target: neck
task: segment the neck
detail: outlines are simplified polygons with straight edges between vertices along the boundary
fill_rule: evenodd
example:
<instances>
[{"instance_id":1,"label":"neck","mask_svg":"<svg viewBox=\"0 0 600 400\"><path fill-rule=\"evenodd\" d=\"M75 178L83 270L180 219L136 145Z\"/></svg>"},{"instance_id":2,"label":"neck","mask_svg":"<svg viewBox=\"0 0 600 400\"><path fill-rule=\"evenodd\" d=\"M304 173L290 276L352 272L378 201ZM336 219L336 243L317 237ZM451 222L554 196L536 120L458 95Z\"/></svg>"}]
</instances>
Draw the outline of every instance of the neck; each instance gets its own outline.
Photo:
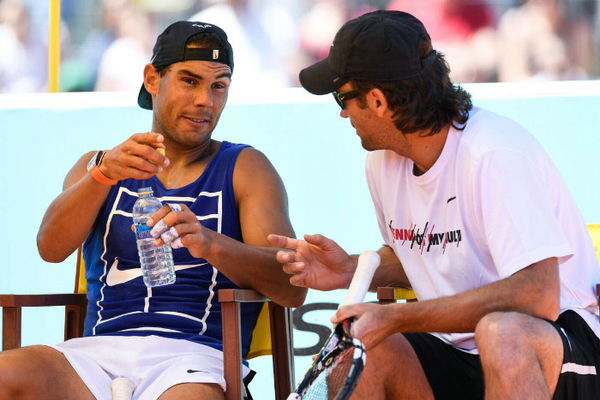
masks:
<instances>
[{"instance_id":1,"label":"neck","mask_svg":"<svg viewBox=\"0 0 600 400\"><path fill-rule=\"evenodd\" d=\"M181 166L189 166L196 163L202 163L212 156L218 147L218 142L209 138L202 142L193 146L183 145L177 142L176 142L165 136L166 154L171 162L169 167L178 165Z\"/></svg>"},{"instance_id":2,"label":"neck","mask_svg":"<svg viewBox=\"0 0 600 400\"><path fill-rule=\"evenodd\" d=\"M165 137L166 155L170 161L169 165L156 175L166 188L175 188L182 187L196 180L204 171L212 158L220 148L220 142L210 139L203 143L191 148L182 148L182 146L174 142L169 142Z\"/></svg>"},{"instance_id":3,"label":"neck","mask_svg":"<svg viewBox=\"0 0 600 400\"><path fill-rule=\"evenodd\" d=\"M450 126L449 124L439 132L433 135L429 135L425 136L425 132L416 132L404 135L407 142L407 151L400 155L402 155L413 160L414 164L414 175L421 175L428 171L433 166L440 156L444 147Z\"/></svg>"}]
</instances>

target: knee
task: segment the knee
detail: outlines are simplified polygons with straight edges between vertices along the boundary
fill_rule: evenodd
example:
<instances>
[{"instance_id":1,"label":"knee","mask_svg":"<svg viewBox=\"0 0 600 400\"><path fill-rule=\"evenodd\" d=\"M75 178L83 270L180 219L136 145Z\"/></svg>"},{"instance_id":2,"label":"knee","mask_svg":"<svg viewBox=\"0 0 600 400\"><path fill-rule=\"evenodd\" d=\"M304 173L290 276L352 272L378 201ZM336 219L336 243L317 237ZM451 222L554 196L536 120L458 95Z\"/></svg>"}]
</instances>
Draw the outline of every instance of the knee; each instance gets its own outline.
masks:
<instances>
[{"instance_id":1,"label":"knee","mask_svg":"<svg viewBox=\"0 0 600 400\"><path fill-rule=\"evenodd\" d=\"M480 352L485 351L490 351L503 352L519 343L522 337L526 332L525 328L527 324L525 315L515 312L494 312L484 316L478 323L475 330L475 340Z\"/></svg>"},{"instance_id":2,"label":"knee","mask_svg":"<svg viewBox=\"0 0 600 400\"><path fill-rule=\"evenodd\" d=\"M16 366L11 362L10 351L0 353L0 400L16 399L19 395L23 384L23 374L21 374Z\"/></svg>"}]
</instances>

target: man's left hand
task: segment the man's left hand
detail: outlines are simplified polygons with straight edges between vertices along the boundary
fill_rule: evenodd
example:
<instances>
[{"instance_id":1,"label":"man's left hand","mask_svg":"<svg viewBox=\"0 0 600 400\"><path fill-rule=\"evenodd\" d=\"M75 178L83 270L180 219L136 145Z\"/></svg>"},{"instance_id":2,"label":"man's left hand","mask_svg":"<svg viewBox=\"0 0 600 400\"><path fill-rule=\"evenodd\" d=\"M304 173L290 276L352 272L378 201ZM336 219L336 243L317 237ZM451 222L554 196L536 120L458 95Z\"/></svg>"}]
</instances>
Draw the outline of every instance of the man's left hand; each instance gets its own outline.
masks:
<instances>
[{"instance_id":1,"label":"man's left hand","mask_svg":"<svg viewBox=\"0 0 600 400\"><path fill-rule=\"evenodd\" d=\"M211 238L210 230L202 226L197 219L197 216L184 204L166 204L154 214L147 222L148 226L153 227L151 232L152 236L156 239L154 243L157 246L170 243L172 248L177 248L186 247L192 256L198 258L205 257L210 246Z\"/></svg>"}]
</instances>

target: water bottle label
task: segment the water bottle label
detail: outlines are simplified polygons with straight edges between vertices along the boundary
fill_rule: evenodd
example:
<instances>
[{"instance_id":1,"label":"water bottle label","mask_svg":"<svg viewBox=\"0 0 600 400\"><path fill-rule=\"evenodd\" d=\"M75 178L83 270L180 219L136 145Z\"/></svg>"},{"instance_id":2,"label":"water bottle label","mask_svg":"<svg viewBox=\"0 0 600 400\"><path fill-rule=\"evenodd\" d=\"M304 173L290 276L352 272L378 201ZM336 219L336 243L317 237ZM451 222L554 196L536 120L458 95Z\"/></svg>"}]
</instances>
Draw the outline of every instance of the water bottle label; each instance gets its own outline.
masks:
<instances>
[{"instance_id":1,"label":"water bottle label","mask_svg":"<svg viewBox=\"0 0 600 400\"><path fill-rule=\"evenodd\" d=\"M136 223L138 224L134 224L136 232L142 232L147 231L153 229L150 227L145 223Z\"/></svg>"},{"instance_id":2,"label":"water bottle label","mask_svg":"<svg viewBox=\"0 0 600 400\"><path fill-rule=\"evenodd\" d=\"M136 223L138 224L134 224L137 239L143 239L152 238L150 232L152 228L147 225L148 224L142 223Z\"/></svg>"}]
</instances>

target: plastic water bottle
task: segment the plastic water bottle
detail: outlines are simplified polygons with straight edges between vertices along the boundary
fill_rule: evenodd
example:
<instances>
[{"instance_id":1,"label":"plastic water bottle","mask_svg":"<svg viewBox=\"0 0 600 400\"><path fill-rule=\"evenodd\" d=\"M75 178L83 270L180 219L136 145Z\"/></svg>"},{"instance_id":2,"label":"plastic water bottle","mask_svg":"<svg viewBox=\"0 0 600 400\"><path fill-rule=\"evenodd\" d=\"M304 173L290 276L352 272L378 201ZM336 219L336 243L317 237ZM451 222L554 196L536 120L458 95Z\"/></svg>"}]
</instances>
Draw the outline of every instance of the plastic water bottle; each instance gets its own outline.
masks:
<instances>
[{"instance_id":1,"label":"plastic water bottle","mask_svg":"<svg viewBox=\"0 0 600 400\"><path fill-rule=\"evenodd\" d=\"M160 200L153 196L153 190L149 187L138 189L139 198L135 203L133 209L133 220L135 228L137 245L141 268L145 285L149 287L153 287L171 284L175 282L176 278L172 253L172 249L168 243L158 247L153 244L154 240L150 233L151 227L147 226L146 222L154 213L162 207Z\"/></svg>"}]
</instances>

